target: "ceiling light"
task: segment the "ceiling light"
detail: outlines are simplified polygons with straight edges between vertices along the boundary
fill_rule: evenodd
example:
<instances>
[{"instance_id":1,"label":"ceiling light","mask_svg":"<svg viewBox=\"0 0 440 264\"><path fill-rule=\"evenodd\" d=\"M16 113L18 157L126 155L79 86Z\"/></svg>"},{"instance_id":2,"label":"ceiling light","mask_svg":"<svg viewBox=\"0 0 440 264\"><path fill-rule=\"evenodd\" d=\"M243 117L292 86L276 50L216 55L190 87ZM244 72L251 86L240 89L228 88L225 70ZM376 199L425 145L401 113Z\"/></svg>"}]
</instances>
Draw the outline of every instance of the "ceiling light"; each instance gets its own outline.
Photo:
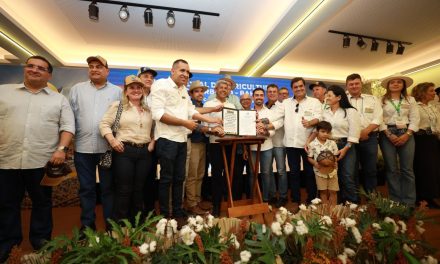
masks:
<instances>
[{"instance_id":1,"label":"ceiling light","mask_svg":"<svg viewBox=\"0 0 440 264\"><path fill-rule=\"evenodd\" d=\"M193 29L196 30L200 30L201 23L201 19L199 14L197 13L195 13L193 19Z\"/></svg>"},{"instance_id":2,"label":"ceiling light","mask_svg":"<svg viewBox=\"0 0 440 264\"><path fill-rule=\"evenodd\" d=\"M171 11L168 11L166 21L169 27L173 27L175 24L175 17L173 11L169 10Z\"/></svg>"},{"instance_id":3,"label":"ceiling light","mask_svg":"<svg viewBox=\"0 0 440 264\"><path fill-rule=\"evenodd\" d=\"M344 35L343 40L343 48L348 48L350 45L350 37L348 35Z\"/></svg>"},{"instance_id":4,"label":"ceiling light","mask_svg":"<svg viewBox=\"0 0 440 264\"><path fill-rule=\"evenodd\" d=\"M144 19L145 25L153 25L153 14L151 9L149 8L147 8L144 12Z\"/></svg>"},{"instance_id":5,"label":"ceiling light","mask_svg":"<svg viewBox=\"0 0 440 264\"><path fill-rule=\"evenodd\" d=\"M396 55L403 55L405 48L400 41L398 44L398 46L397 50Z\"/></svg>"},{"instance_id":6,"label":"ceiling light","mask_svg":"<svg viewBox=\"0 0 440 264\"><path fill-rule=\"evenodd\" d=\"M92 20L96 21L99 20L99 8L96 4L96 2L92 2L89 6L88 9L89 15L89 19Z\"/></svg>"},{"instance_id":7,"label":"ceiling light","mask_svg":"<svg viewBox=\"0 0 440 264\"><path fill-rule=\"evenodd\" d=\"M128 9L126 5L123 5L120 10L119 13L119 18L122 20L120 21L126 22L129 18L129 13Z\"/></svg>"},{"instance_id":8,"label":"ceiling light","mask_svg":"<svg viewBox=\"0 0 440 264\"><path fill-rule=\"evenodd\" d=\"M366 48L367 46L366 42L364 41L362 37L358 37L357 45L362 49Z\"/></svg>"},{"instance_id":9,"label":"ceiling light","mask_svg":"<svg viewBox=\"0 0 440 264\"><path fill-rule=\"evenodd\" d=\"M386 52L388 54L392 54L393 52L394 46L389 40L387 43Z\"/></svg>"},{"instance_id":10,"label":"ceiling light","mask_svg":"<svg viewBox=\"0 0 440 264\"><path fill-rule=\"evenodd\" d=\"M373 39L372 42L371 47L371 51L377 51L378 49L379 43L375 40L377 39Z\"/></svg>"}]
</instances>

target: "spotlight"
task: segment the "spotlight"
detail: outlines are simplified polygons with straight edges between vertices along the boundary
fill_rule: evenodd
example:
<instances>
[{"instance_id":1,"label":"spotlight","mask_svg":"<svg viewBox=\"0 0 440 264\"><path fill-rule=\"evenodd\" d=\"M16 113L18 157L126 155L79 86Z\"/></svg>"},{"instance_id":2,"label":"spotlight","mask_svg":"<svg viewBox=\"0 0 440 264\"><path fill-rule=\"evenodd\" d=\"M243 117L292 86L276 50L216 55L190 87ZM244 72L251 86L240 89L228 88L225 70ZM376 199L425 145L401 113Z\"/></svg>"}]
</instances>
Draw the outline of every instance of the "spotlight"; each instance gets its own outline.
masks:
<instances>
[{"instance_id":1,"label":"spotlight","mask_svg":"<svg viewBox=\"0 0 440 264\"><path fill-rule=\"evenodd\" d=\"M350 37L348 35L344 35L343 42L343 48L348 48L350 45Z\"/></svg>"},{"instance_id":2,"label":"spotlight","mask_svg":"<svg viewBox=\"0 0 440 264\"><path fill-rule=\"evenodd\" d=\"M169 10L171 11L168 11L166 19L166 21L169 27L173 27L175 24L175 17L173 11Z\"/></svg>"},{"instance_id":3,"label":"spotlight","mask_svg":"<svg viewBox=\"0 0 440 264\"><path fill-rule=\"evenodd\" d=\"M151 9L149 8L147 8L144 12L144 21L146 25L153 25L153 14Z\"/></svg>"},{"instance_id":4,"label":"spotlight","mask_svg":"<svg viewBox=\"0 0 440 264\"><path fill-rule=\"evenodd\" d=\"M371 47L371 51L377 51L378 49L378 47L379 43L375 40L377 39L373 39L372 42Z\"/></svg>"},{"instance_id":5,"label":"spotlight","mask_svg":"<svg viewBox=\"0 0 440 264\"><path fill-rule=\"evenodd\" d=\"M196 12L193 18L193 29L196 30L200 30L201 23L201 19L199 14L197 13Z\"/></svg>"},{"instance_id":6,"label":"spotlight","mask_svg":"<svg viewBox=\"0 0 440 264\"><path fill-rule=\"evenodd\" d=\"M388 54L392 54L393 52L394 46L389 40L387 43L386 52Z\"/></svg>"},{"instance_id":7,"label":"spotlight","mask_svg":"<svg viewBox=\"0 0 440 264\"><path fill-rule=\"evenodd\" d=\"M89 5L88 9L89 15L89 19L91 20L95 20L95 21L99 20L99 10L98 6L97 6L95 1L94 1Z\"/></svg>"},{"instance_id":8,"label":"spotlight","mask_svg":"<svg viewBox=\"0 0 440 264\"><path fill-rule=\"evenodd\" d=\"M403 55L405 48L400 41L398 44L398 46L397 50L396 55Z\"/></svg>"},{"instance_id":9,"label":"spotlight","mask_svg":"<svg viewBox=\"0 0 440 264\"><path fill-rule=\"evenodd\" d=\"M366 48L367 46L367 45L363 39L362 37L358 37L357 45L362 49Z\"/></svg>"},{"instance_id":10,"label":"spotlight","mask_svg":"<svg viewBox=\"0 0 440 264\"><path fill-rule=\"evenodd\" d=\"M122 20L120 21L126 22L129 18L129 13L128 9L126 5L123 5L120 10L119 13L119 18Z\"/></svg>"}]
</instances>

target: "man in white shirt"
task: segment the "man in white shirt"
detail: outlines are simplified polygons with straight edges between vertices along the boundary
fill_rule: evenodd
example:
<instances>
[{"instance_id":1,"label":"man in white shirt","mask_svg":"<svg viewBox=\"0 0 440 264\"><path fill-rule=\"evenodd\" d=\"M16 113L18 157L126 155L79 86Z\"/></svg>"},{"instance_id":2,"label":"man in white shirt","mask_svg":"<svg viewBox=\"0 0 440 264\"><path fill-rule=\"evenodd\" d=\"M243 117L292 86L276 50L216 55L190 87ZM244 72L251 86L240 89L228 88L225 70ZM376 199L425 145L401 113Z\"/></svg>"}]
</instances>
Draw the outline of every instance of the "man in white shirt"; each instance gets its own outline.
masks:
<instances>
[{"instance_id":1,"label":"man in white shirt","mask_svg":"<svg viewBox=\"0 0 440 264\"><path fill-rule=\"evenodd\" d=\"M361 75L354 73L347 76L346 81L346 88L348 92L348 97L353 107L355 107L360 115L361 121L361 131L359 140L359 144L355 144L357 155L357 164L356 174L359 170L359 164L362 169L362 177L354 177L358 179L362 179L362 185L367 193L374 191L377 185L377 159L376 159L378 152L378 128L383 120L383 112L381 103L379 99L372 95L362 94L362 84Z\"/></svg>"},{"instance_id":2,"label":"man in white shirt","mask_svg":"<svg viewBox=\"0 0 440 264\"><path fill-rule=\"evenodd\" d=\"M277 201L276 196L275 179L272 172L272 163L273 157L272 150L273 146L271 138L274 134L274 130L263 129L259 129L259 126L257 124L257 136L266 136L266 139L261 146L260 158L260 162L259 166L261 175L262 183L262 194L263 202L271 203L275 205ZM257 88L253 90L253 94L254 108L257 112L259 120L264 119L270 120L272 117L272 112L265 106L264 101L265 94L263 88ZM252 160L255 165L256 157L257 145L251 145L251 150ZM253 178L251 170L249 183L250 182L251 189L252 191L253 183Z\"/></svg>"},{"instance_id":3,"label":"man in white shirt","mask_svg":"<svg viewBox=\"0 0 440 264\"><path fill-rule=\"evenodd\" d=\"M187 134L198 127L196 120L203 121L209 123L221 123L220 119L201 115L198 111L202 113L207 113L210 111L203 111L203 107L196 110L188 94L186 86L190 73L190 69L187 61L180 59L174 62L171 71L171 76L165 79L161 79L154 82L151 93L152 97L152 105L151 107L153 118L156 122L155 135L157 154L159 158L161 167L159 185L159 193L160 213L166 217L171 217L171 212L169 207L170 191L170 187L172 187L172 216L178 220L179 224L183 224L186 215L182 208L182 200L183 184L185 177L185 168L187 149Z\"/></svg>"},{"instance_id":4,"label":"man in white shirt","mask_svg":"<svg viewBox=\"0 0 440 264\"><path fill-rule=\"evenodd\" d=\"M273 163L273 159L275 159L277 172L278 172L278 190L279 198L274 205L278 208L286 205L287 201L287 197L288 185L286 169L286 150L283 143L284 135L284 128L282 127L277 129L271 139L273 144L272 153L274 158L271 160L271 164ZM272 112L276 112L276 109L280 107L281 103L284 99L279 100L279 92L277 84L269 84L267 87L267 98L266 107L272 111ZM273 168L270 169L271 175L273 178Z\"/></svg>"},{"instance_id":5,"label":"man in white shirt","mask_svg":"<svg viewBox=\"0 0 440 264\"><path fill-rule=\"evenodd\" d=\"M287 157L290 169L293 178L291 183L292 201L295 203L301 203L300 191L301 181L300 176L301 158L305 176L307 195L306 201L309 202L316 197L317 193L316 185L313 168L308 161L307 154L304 148L308 137L312 132L314 126L321 120L321 104L318 99L306 96L305 80L299 76L291 80L291 87L295 97L284 100L280 107L276 112L272 128L276 129L283 125L285 133L284 138L284 146L286 147ZM281 120L280 124L276 123Z\"/></svg>"},{"instance_id":6,"label":"man in white shirt","mask_svg":"<svg viewBox=\"0 0 440 264\"><path fill-rule=\"evenodd\" d=\"M309 85L309 89L312 90L314 98L318 99L321 103L322 104L324 104L325 98L325 94L327 90L327 88L324 82L320 81L317 81Z\"/></svg>"},{"instance_id":7,"label":"man in white shirt","mask_svg":"<svg viewBox=\"0 0 440 264\"><path fill-rule=\"evenodd\" d=\"M158 195L156 175L158 160L156 153L155 146L155 141L153 138L150 143L148 149L152 151L151 159L151 166L150 170L146 176L147 178L145 182L144 189L144 211L145 215L149 215L147 214L155 209L154 205ZM147 67L141 67L138 71L137 75L142 81L144 85L144 92L146 96L144 96L145 104L149 107L151 107L151 87L154 82L157 73L154 69ZM153 125L154 127L154 120Z\"/></svg>"}]
</instances>

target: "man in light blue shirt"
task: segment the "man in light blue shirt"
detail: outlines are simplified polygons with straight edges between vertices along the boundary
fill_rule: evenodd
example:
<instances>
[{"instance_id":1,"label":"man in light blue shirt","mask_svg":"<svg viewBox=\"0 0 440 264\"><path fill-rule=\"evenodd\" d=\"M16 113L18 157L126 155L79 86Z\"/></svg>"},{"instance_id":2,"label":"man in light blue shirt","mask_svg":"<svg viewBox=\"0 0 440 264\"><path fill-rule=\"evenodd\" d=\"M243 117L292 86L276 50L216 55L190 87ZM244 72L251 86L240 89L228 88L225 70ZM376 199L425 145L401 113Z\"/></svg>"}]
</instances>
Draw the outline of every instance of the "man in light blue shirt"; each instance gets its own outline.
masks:
<instances>
[{"instance_id":1,"label":"man in light blue shirt","mask_svg":"<svg viewBox=\"0 0 440 264\"><path fill-rule=\"evenodd\" d=\"M69 101L75 116L76 131L74 161L80 185L79 193L82 212L81 213L81 222L82 228L87 226L95 230L96 184L96 168L102 154L108 149L108 145L106 141L101 135L99 129L99 124L104 114L111 103L121 99L122 89L108 82L107 79L109 72L107 61L100 56L92 56L87 59L89 67L88 75L90 80L74 85L70 91L69 97ZM108 219L112 217L113 197L113 182L110 170L99 169L99 178L104 219Z\"/></svg>"}]
</instances>

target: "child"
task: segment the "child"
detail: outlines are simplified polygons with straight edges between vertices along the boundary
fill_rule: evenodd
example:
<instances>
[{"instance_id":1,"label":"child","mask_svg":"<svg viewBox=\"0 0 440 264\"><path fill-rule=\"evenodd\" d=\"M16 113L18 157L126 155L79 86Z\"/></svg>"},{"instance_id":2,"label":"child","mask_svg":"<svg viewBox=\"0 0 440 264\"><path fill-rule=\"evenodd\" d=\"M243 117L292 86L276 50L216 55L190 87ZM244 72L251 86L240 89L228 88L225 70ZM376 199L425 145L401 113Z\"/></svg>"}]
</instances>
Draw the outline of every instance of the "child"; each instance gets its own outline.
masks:
<instances>
[{"instance_id":1,"label":"child","mask_svg":"<svg viewBox=\"0 0 440 264\"><path fill-rule=\"evenodd\" d=\"M337 166L336 155L338 151L337 145L334 141L329 139L331 134L332 127L330 123L326 121L321 121L316 125L317 136L308 146L309 151L308 156L309 162L313 165L314 169L317 187L323 204L328 204L335 207L337 200L337 191L339 191L337 172Z\"/></svg>"}]
</instances>

